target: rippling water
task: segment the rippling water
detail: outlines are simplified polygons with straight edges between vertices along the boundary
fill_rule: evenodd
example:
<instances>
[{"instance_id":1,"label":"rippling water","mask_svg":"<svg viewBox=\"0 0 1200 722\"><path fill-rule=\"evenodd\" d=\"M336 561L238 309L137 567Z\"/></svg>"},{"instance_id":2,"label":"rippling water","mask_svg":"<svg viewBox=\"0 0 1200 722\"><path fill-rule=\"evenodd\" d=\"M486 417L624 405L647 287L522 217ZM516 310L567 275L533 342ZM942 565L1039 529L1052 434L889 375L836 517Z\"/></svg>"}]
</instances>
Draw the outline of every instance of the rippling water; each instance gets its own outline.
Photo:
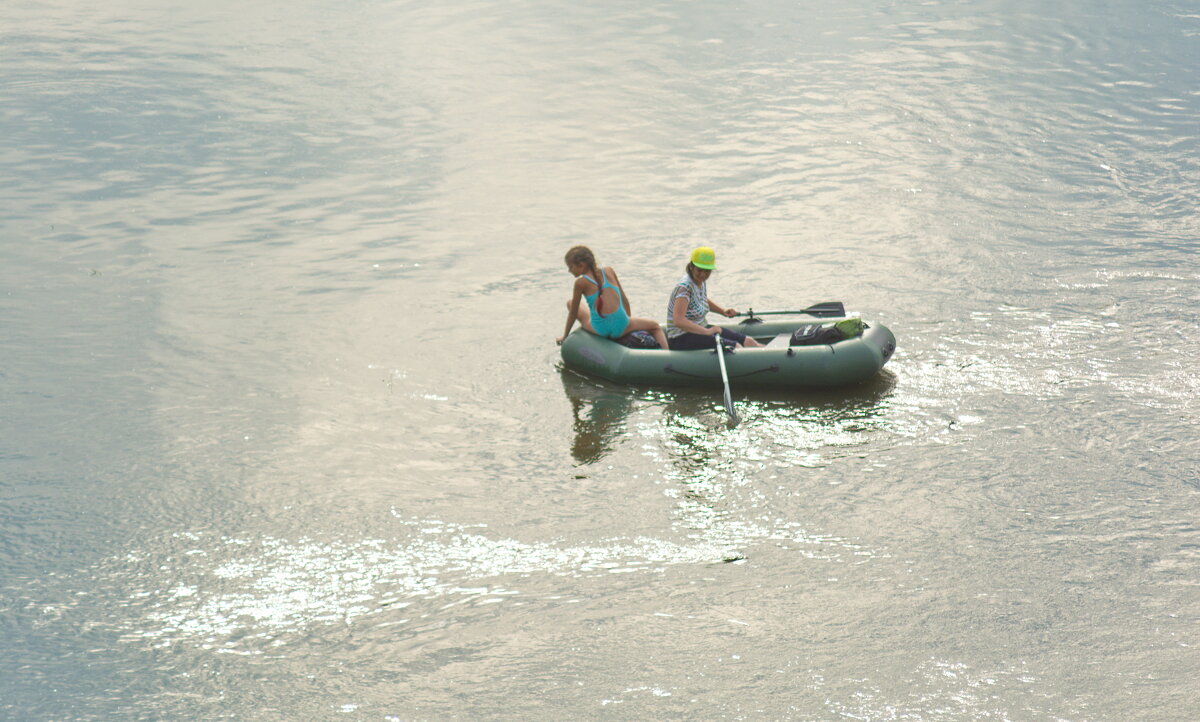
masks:
<instances>
[{"instance_id":1,"label":"rippling water","mask_svg":"<svg viewBox=\"0 0 1200 722\"><path fill-rule=\"evenodd\" d=\"M1200 7L1188 2L911 2L407 3L189 4L144 0L108 4L15 2L0 10L0 676L0 717L8 719L534 719L1189 720L1200 706L1200 498L1197 365ZM785 309L835 299L892 328L901 346L883 374L862 388L795 396L733 391L743 423L726 425L719 392L625 389L562 370L556 346L570 281L560 259L568 246L583 242L620 270L636 314L657 317L691 247L704 242L721 255L711 295L726 306Z\"/></svg>"}]
</instances>

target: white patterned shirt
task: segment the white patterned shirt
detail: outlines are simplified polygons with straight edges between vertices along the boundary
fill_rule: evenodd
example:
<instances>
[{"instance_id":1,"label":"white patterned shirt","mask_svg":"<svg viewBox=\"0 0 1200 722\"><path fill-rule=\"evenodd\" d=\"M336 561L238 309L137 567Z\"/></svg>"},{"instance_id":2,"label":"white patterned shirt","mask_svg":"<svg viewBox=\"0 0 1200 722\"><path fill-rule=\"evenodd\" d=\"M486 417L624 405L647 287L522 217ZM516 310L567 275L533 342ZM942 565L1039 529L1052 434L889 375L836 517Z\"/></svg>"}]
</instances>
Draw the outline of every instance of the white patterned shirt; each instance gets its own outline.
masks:
<instances>
[{"instance_id":1,"label":"white patterned shirt","mask_svg":"<svg viewBox=\"0 0 1200 722\"><path fill-rule=\"evenodd\" d=\"M670 338L675 338L687 332L674 324L674 306L676 299L682 296L688 298L688 304L685 315L687 319L702 326L708 326L705 320L709 309L706 288L706 284L696 285L689 275L685 275L677 284L672 291L668 304L667 313L666 336Z\"/></svg>"}]
</instances>

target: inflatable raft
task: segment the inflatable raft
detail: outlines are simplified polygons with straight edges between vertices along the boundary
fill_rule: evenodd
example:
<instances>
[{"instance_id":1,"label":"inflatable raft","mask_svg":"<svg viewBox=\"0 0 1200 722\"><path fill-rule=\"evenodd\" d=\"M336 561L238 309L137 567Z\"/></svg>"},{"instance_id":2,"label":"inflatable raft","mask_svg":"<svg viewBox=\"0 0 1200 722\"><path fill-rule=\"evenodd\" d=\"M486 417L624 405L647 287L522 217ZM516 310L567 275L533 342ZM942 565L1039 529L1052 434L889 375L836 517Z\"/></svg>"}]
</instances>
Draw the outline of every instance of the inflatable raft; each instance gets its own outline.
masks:
<instances>
[{"instance_id":1,"label":"inflatable raft","mask_svg":"<svg viewBox=\"0 0 1200 722\"><path fill-rule=\"evenodd\" d=\"M891 357L896 347L895 335L880 323L868 322L862 335L828 344L790 346L792 333L801 326L813 324L813 320L767 321L751 318L738 324L728 321L728 326L748 335L765 345L761 348L741 348L726 353L725 360L730 383L738 388L752 387L790 389L827 388L861 383L876 375ZM633 348L577 328L562 342L561 355L566 366L577 371L619 383L652 386L671 385L719 387L723 384L714 342L714 350L685 351Z\"/></svg>"}]
</instances>

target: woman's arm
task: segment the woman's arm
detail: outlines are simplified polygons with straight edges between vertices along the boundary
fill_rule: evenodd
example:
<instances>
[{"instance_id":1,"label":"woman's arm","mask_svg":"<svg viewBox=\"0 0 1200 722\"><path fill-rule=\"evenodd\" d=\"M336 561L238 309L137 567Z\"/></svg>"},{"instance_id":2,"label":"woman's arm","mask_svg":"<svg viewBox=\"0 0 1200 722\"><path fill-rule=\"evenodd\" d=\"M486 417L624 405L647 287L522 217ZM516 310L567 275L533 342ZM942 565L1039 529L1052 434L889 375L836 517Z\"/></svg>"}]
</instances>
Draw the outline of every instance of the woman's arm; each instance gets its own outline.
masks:
<instances>
[{"instance_id":1,"label":"woman's arm","mask_svg":"<svg viewBox=\"0 0 1200 722\"><path fill-rule=\"evenodd\" d=\"M727 317L731 317L736 315L736 310L731 308L723 308L710 299L708 302L709 310Z\"/></svg>"},{"instance_id":2,"label":"woman's arm","mask_svg":"<svg viewBox=\"0 0 1200 722\"><path fill-rule=\"evenodd\" d=\"M609 266L606 270L607 274L612 278L620 293L625 311L627 316L632 316L630 304L628 297L614 269Z\"/></svg>"},{"instance_id":3,"label":"woman's arm","mask_svg":"<svg viewBox=\"0 0 1200 722\"><path fill-rule=\"evenodd\" d=\"M557 339L557 343L561 344L570 333L574 324L577 320L582 294L582 285L585 281L581 278L577 278L573 287L572 298L569 304L568 315L564 332L562 336Z\"/></svg>"},{"instance_id":4,"label":"woman's arm","mask_svg":"<svg viewBox=\"0 0 1200 722\"><path fill-rule=\"evenodd\" d=\"M718 327L707 328L702 326L694 322L687 318L686 313L688 305L688 299L685 294L675 297L672 307L672 320L675 326L687 332L702 335L712 335L721 331Z\"/></svg>"}]
</instances>

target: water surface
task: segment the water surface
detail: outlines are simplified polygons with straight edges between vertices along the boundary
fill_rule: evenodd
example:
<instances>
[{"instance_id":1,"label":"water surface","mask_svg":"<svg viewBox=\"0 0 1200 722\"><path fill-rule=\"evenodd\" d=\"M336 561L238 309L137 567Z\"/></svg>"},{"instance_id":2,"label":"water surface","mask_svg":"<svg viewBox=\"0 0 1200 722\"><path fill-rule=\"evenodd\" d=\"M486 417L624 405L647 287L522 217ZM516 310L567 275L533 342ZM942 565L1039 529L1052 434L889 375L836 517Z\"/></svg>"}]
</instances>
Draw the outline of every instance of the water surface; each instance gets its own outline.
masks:
<instances>
[{"instance_id":1,"label":"water surface","mask_svg":"<svg viewBox=\"0 0 1200 722\"><path fill-rule=\"evenodd\" d=\"M1200 566L1196 338L1200 9L1186 2L1031 5L1001 0L953 3L480 3L110 4L47 0L0 10L0 488L0 716L16 719L212 718L291 719L551 719L1188 720L1200 703ZM900 350L881 376L860 388L822 394L734 394L743 423L727 425L718 392L618 388L561 369L556 346L570 281L561 255L579 242L619 269L636 314L662 319L667 293L695 244L719 250L711 297L735 308L794 308L836 299L896 332Z\"/></svg>"}]
</instances>

